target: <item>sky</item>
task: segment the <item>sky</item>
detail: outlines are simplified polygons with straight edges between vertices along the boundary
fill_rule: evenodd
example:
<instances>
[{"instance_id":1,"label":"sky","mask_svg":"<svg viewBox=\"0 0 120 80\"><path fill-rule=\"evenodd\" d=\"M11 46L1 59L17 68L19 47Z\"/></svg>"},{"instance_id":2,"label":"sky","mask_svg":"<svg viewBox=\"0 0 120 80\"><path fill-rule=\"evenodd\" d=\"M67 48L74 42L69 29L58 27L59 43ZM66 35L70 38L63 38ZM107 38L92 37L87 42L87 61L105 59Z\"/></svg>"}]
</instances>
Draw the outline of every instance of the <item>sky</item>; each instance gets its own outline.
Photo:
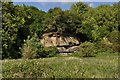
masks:
<instances>
[{"instance_id":1,"label":"sky","mask_svg":"<svg viewBox=\"0 0 120 80\"><path fill-rule=\"evenodd\" d=\"M59 7L63 10L69 10L72 4L76 2L13 2L13 4L17 5L21 5L25 4L25 5L37 7L38 9L46 12L50 9L55 7ZM94 8L100 5L105 4L111 5L115 3L116 2L84 2L84 3L89 5L90 6Z\"/></svg>"}]
</instances>

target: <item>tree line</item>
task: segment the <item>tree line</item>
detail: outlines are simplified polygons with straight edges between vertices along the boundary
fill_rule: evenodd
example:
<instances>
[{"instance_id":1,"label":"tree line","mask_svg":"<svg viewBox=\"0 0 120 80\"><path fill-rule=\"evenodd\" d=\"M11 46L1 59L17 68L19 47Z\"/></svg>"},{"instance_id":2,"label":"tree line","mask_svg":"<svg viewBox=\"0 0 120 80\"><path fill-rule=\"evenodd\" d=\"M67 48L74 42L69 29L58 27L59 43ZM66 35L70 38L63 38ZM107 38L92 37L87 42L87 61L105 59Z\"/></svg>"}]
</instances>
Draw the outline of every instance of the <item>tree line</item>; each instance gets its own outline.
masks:
<instances>
[{"instance_id":1,"label":"tree line","mask_svg":"<svg viewBox=\"0 0 120 80\"><path fill-rule=\"evenodd\" d=\"M21 52L25 49L22 49L25 44L30 44L29 40L34 42L35 41L39 42L39 38L41 37L43 33L52 32L56 32L60 34L61 36L65 36L66 33L69 36L74 36L80 38L81 42L90 41L88 42L98 43L102 42L102 44L105 38L107 40L114 45L111 46L115 45L114 47L115 51L119 51L118 48L120 47L119 42L119 32L120 28L119 19L119 9L120 7L118 3L114 3L112 6L105 4L107 5L101 5L95 8L93 8L82 2L73 3L70 9L71 10L63 10L59 7L56 7L52 9L49 9L48 12L45 12L33 6L19 5L15 5L11 2L3 2L2 5L2 57L5 58L20 58L22 57L22 53ZM43 48L41 44L36 43L36 45L34 43L30 45L32 46L36 46L37 45L37 49L39 47L38 53L41 54L47 53L47 51L45 50L43 50ZM34 36L35 38L35 39L33 38Z\"/></svg>"}]
</instances>

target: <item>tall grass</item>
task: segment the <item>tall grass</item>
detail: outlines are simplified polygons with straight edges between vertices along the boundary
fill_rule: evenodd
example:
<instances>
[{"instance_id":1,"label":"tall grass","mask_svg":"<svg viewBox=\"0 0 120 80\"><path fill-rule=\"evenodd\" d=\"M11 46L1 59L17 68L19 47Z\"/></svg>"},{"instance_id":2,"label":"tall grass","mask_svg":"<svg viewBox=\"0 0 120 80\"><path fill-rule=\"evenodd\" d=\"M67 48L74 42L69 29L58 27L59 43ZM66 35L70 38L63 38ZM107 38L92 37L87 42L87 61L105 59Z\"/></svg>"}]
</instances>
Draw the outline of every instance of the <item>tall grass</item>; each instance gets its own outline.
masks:
<instances>
[{"instance_id":1,"label":"tall grass","mask_svg":"<svg viewBox=\"0 0 120 80\"><path fill-rule=\"evenodd\" d=\"M117 78L118 72L118 55L116 54L112 54L106 55L106 53L104 54L99 54L99 56L86 58L70 57L55 57L49 58L31 59L27 59L9 60L3 60L2 63L2 69L3 77L6 78L14 78L18 77L25 78L31 78L29 77L36 78Z\"/></svg>"}]
</instances>

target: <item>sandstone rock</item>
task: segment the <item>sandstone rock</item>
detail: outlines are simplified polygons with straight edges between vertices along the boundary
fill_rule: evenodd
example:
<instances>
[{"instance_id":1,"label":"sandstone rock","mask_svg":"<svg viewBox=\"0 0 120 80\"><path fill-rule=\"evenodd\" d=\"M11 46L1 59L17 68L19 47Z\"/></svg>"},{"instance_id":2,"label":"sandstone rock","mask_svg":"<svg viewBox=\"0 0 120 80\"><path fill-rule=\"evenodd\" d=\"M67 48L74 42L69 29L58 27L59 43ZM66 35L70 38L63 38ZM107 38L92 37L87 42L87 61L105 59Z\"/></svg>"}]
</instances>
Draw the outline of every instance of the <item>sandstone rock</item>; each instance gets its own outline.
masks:
<instances>
[{"instance_id":1,"label":"sandstone rock","mask_svg":"<svg viewBox=\"0 0 120 80\"><path fill-rule=\"evenodd\" d=\"M77 52L80 51L79 46L73 46L69 48L69 51Z\"/></svg>"},{"instance_id":2,"label":"sandstone rock","mask_svg":"<svg viewBox=\"0 0 120 80\"><path fill-rule=\"evenodd\" d=\"M59 53L67 53L72 52L79 51L78 47L80 47L76 45L79 45L79 42L77 38L73 37L69 37L59 36L60 35L54 32L49 32L51 33L47 33L43 34L42 39L40 39L41 43L45 46L43 47L56 46L57 48Z\"/></svg>"}]
</instances>

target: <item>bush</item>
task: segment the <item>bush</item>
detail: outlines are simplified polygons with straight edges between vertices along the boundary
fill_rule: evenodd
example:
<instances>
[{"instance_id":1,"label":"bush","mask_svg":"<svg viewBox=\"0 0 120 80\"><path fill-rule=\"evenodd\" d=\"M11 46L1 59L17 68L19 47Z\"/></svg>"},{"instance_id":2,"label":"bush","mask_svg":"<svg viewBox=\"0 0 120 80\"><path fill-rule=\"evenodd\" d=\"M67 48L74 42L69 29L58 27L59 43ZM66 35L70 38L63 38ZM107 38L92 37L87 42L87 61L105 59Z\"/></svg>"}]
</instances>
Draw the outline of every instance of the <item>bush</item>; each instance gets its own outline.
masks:
<instances>
[{"instance_id":1,"label":"bush","mask_svg":"<svg viewBox=\"0 0 120 80\"><path fill-rule=\"evenodd\" d=\"M113 52L112 47L113 44L106 38L105 37L100 41L99 45L99 49L100 48L102 52L107 52L105 51L109 52Z\"/></svg>"},{"instance_id":2,"label":"bush","mask_svg":"<svg viewBox=\"0 0 120 80\"><path fill-rule=\"evenodd\" d=\"M113 45L112 46L112 50L115 52L120 52L120 37L119 39L120 32L117 30L113 30L115 31L112 31L108 37L108 39Z\"/></svg>"},{"instance_id":3,"label":"bush","mask_svg":"<svg viewBox=\"0 0 120 80\"><path fill-rule=\"evenodd\" d=\"M29 35L27 39L28 40L23 41L25 42L21 50L22 54L22 57L28 59L37 58L38 56L38 50L42 48L42 47L38 39L36 33L31 39Z\"/></svg>"},{"instance_id":4,"label":"bush","mask_svg":"<svg viewBox=\"0 0 120 80\"><path fill-rule=\"evenodd\" d=\"M57 49L56 47L52 46L51 47L47 47L43 49L39 49L38 53L39 52L38 56L39 55L41 57L52 57L56 55Z\"/></svg>"},{"instance_id":5,"label":"bush","mask_svg":"<svg viewBox=\"0 0 120 80\"><path fill-rule=\"evenodd\" d=\"M86 57L91 57L95 56L96 52L97 54L96 48L94 44L94 43L89 42L85 42L80 45L80 50L81 56Z\"/></svg>"},{"instance_id":6,"label":"bush","mask_svg":"<svg viewBox=\"0 0 120 80\"><path fill-rule=\"evenodd\" d=\"M114 43L112 47L114 53L115 52L120 52L120 44L118 43L119 44L115 43Z\"/></svg>"},{"instance_id":7,"label":"bush","mask_svg":"<svg viewBox=\"0 0 120 80\"><path fill-rule=\"evenodd\" d=\"M119 52L120 50L119 51L120 45L118 42L112 42L109 40L110 39L105 37L98 43L97 47L98 45L99 51L104 52L108 52L112 53L115 52Z\"/></svg>"},{"instance_id":8,"label":"bush","mask_svg":"<svg viewBox=\"0 0 120 80\"><path fill-rule=\"evenodd\" d=\"M23 58L28 59L39 58L43 57L41 58L45 57L43 58L48 57L52 57L56 54L57 50L57 48L55 47L48 47L44 48L41 44L37 36L38 35L34 35L31 39L29 35L28 38L25 42L21 50Z\"/></svg>"},{"instance_id":9,"label":"bush","mask_svg":"<svg viewBox=\"0 0 120 80\"><path fill-rule=\"evenodd\" d=\"M81 43L79 48L80 50L80 51L72 54L72 56L81 57L92 57L96 56L97 51L98 51L95 45L95 43L87 42L83 42L85 43Z\"/></svg>"},{"instance_id":10,"label":"bush","mask_svg":"<svg viewBox=\"0 0 120 80\"><path fill-rule=\"evenodd\" d=\"M120 42L119 34L120 36L120 32L117 30L113 30L115 31L112 31L108 37L108 40L113 43L120 43L119 40Z\"/></svg>"}]
</instances>

